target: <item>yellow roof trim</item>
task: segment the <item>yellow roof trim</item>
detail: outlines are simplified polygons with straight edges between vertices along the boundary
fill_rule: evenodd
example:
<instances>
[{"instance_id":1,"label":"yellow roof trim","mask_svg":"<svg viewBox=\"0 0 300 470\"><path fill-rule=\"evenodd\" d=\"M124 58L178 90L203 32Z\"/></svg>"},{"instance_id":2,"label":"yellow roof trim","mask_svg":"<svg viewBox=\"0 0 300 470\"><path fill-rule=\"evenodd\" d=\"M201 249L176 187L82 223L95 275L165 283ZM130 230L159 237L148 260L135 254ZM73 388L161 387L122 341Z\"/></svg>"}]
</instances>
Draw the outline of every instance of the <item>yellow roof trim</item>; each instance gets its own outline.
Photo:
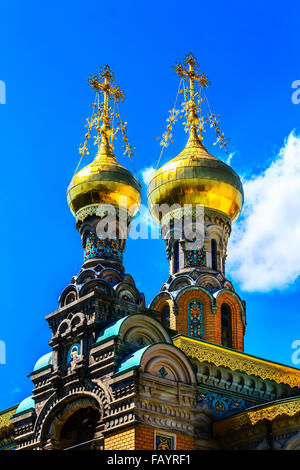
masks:
<instances>
[{"instance_id":1,"label":"yellow roof trim","mask_svg":"<svg viewBox=\"0 0 300 470\"><path fill-rule=\"evenodd\" d=\"M272 380L279 384L280 383L288 384L291 388L296 387L300 388L300 370L292 367L280 364L243 353L235 350L231 350L214 344L190 338L186 336L179 335L173 338L173 343L188 356L197 359L202 362L207 362L215 364L217 366L222 366L227 367L233 371L238 370L247 374L260 377L264 380L267 379Z\"/></svg>"},{"instance_id":2,"label":"yellow roof trim","mask_svg":"<svg viewBox=\"0 0 300 470\"><path fill-rule=\"evenodd\" d=\"M242 428L246 429L255 425L259 422L265 420L272 421L279 416L294 416L300 412L300 397L296 397L288 399L263 405L224 419L213 424L213 431L215 436L219 436L238 431Z\"/></svg>"}]
</instances>

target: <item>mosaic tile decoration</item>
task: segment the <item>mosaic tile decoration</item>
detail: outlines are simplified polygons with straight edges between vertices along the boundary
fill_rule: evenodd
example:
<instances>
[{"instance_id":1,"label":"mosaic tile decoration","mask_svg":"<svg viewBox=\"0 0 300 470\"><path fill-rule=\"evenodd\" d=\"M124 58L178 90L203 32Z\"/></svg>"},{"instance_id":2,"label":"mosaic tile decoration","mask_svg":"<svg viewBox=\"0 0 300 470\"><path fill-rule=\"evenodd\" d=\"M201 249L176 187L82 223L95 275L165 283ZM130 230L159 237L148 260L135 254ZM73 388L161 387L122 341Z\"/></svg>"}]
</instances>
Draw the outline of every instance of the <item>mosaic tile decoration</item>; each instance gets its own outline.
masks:
<instances>
[{"instance_id":1,"label":"mosaic tile decoration","mask_svg":"<svg viewBox=\"0 0 300 470\"><path fill-rule=\"evenodd\" d=\"M86 243L84 251L84 261L96 257L106 257L113 258L118 260L122 260L122 252L120 247L120 243L118 239L99 239L94 236L87 236Z\"/></svg>"},{"instance_id":2,"label":"mosaic tile decoration","mask_svg":"<svg viewBox=\"0 0 300 470\"><path fill-rule=\"evenodd\" d=\"M188 335L191 337L199 339L203 339L203 306L201 302L197 300L193 300L188 303Z\"/></svg>"},{"instance_id":3,"label":"mosaic tile decoration","mask_svg":"<svg viewBox=\"0 0 300 470\"><path fill-rule=\"evenodd\" d=\"M185 251L185 262L184 266L187 267L202 266L206 266L206 255L203 247L199 250L189 250Z\"/></svg>"},{"instance_id":4,"label":"mosaic tile decoration","mask_svg":"<svg viewBox=\"0 0 300 470\"><path fill-rule=\"evenodd\" d=\"M174 450L173 447L173 438L171 437L156 435L156 450Z\"/></svg>"},{"instance_id":5,"label":"mosaic tile decoration","mask_svg":"<svg viewBox=\"0 0 300 470\"><path fill-rule=\"evenodd\" d=\"M254 403L246 401L242 399L229 396L226 396L216 392L204 391L199 393L197 399L197 403L205 401L212 408L213 408L219 418L223 418L243 411L248 408L255 405Z\"/></svg>"},{"instance_id":6,"label":"mosaic tile decoration","mask_svg":"<svg viewBox=\"0 0 300 470\"><path fill-rule=\"evenodd\" d=\"M169 374L168 373L165 367L161 367L159 370L160 375L164 378L165 377Z\"/></svg>"}]
</instances>

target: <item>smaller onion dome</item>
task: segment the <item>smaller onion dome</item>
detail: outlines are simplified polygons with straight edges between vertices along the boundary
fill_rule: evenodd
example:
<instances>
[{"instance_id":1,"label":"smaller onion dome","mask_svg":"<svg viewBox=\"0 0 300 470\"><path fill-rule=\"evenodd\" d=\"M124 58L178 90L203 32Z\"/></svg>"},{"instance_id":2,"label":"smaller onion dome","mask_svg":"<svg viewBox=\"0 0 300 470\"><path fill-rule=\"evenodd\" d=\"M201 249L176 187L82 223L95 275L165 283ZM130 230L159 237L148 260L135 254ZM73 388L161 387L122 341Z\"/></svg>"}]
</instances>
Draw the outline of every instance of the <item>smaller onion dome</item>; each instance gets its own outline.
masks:
<instances>
[{"instance_id":1,"label":"smaller onion dome","mask_svg":"<svg viewBox=\"0 0 300 470\"><path fill-rule=\"evenodd\" d=\"M217 211L225 215L231 222L237 219L241 211L243 200L243 188L239 177L230 166L210 154L202 143L202 130L204 126L204 117L199 117L197 113L201 110L201 104L204 100L203 90L209 85L208 79L199 69L198 63L193 55L189 52L182 63L176 63L175 68L176 74L184 81L189 81L189 88L184 88L186 125L189 130L189 137L185 148L174 158L158 169L152 177L148 187L148 202L151 214L159 223L163 213L174 211L174 205L182 207L186 205L193 206L200 205L209 210ZM215 128L217 135L217 141L224 143L224 138L219 129L217 116L209 108L209 115L205 118L205 122L209 122L211 127ZM172 127L176 120L176 116L179 111L174 108L168 120L169 121L163 142L164 146L170 140ZM195 92L196 85L200 88ZM164 206L161 210L158 206Z\"/></svg>"},{"instance_id":2,"label":"smaller onion dome","mask_svg":"<svg viewBox=\"0 0 300 470\"><path fill-rule=\"evenodd\" d=\"M88 123L88 130L85 143L80 149L82 156L87 153L87 142L93 131L97 132L95 143L98 144L98 152L93 162L86 166L75 174L71 181L67 190L67 199L69 208L78 221L82 215L96 213L98 205L110 204L128 213L129 219L134 217L139 208L141 200L141 186L130 172L118 163L113 153L113 138L120 128L123 136L125 152L123 153L131 157L133 152L128 142L128 138L126 134L126 124L121 121L120 114L114 111L115 104L124 99L124 92L114 84L114 77L110 67L106 66L100 70L99 76L90 77L89 82L91 87L96 91L97 101L93 105L93 114ZM119 127L113 131L111 123L114 117L119 118ZM100 94L103 96L103 104L99 103ZM114 101L113 108L109 104L111 97Z\"/></svg>"},{"instance_id":3,"label":"smaller onion dome","mask_svg":"<svg viewBox=\"0 0 300 470\"><path fill-rule=\"evenodd\" d=\"M141 189L139 184L134 177L131 172L118 163L113 153L110 145L106 143L100 146L94 161L76 173L72 179L67 190L67 199L69 207L75 217L80 210L86 207L98 204L110 204L121 208L127 210L129 217L134 217L139 208L141 200Z\"/></svg>"},{"instance_id":4,"label":"smaller onion dome","mask_svg":"<svg viewBox=\"0 0 300 470\"><path fill-rule=\"evenodd\" d=\"M32 396L25 398L18 406L16 410L16 414L24 413L35 409L35 404L34 400Z\"/></svg>"},{"instance_id":5,"label":"smaller onion dome","mask_svg":"<svg viewBox=\"0 0 300 470\"><path fill-rule=\"evenodd\" d=\"M158 221L158 212L159 206L165 204L171 206L178 203L182 208L185 204L195 205L200 204L206 208L219 211L223 213L232 221L236 220L240 214L243 202L243 191L242 184L239 177L231 167L217 158L213 156L207 151L194 130L192 130L185 148L174 158L158 169L151 179L148 188L148 202L152 216Z\"/></svg>"}]
</instances>

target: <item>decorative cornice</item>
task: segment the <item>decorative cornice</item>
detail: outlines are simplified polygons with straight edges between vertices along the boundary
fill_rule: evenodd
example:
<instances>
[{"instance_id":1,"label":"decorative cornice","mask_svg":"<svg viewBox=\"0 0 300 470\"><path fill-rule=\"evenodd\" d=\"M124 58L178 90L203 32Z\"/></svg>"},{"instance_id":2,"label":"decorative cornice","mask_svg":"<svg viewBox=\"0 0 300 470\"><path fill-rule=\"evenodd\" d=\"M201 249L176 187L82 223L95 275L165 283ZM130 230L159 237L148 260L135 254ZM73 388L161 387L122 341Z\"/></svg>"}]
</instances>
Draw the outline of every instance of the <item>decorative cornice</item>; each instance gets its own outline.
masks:
<instances>
[{"instance_id":1,"label":"decorative cornice","mask_svg":"<svg viewBox=\"0 0 300 470\"><path fill-rule=\"evenodd\" d=\"M279 416L287 416L291 417L294 416L300 412L300 397L291 398L291 399L260 406L250 410L233 416L214 423L213 428L215 436L220 436L237 431L255 426L257 423L265 420L272 421Z\"/></svg>"},{"instance_id":2,"label":"decorative cornice","mask_svg":"<svg viewBox=\"0 0 300 470\"><path fill-rule=\"evenodd\" d=\"M1 428L5 428L10 426L12 423L10 418L14 415L18 405L15 406L3 411L4 412L0 412L0 430L1 432Z\"/></svg>"},{"instance_id":3,"label":"decorative cornice","mask_svg":"<svg viewBox=\"0 0 300 470\"><path fill-rule=\"evenodd\" d=\"M195 358L202 362L210 362L217 366L222 366L227 367L232 370L238 370L247 374L261 377L263 380L267 379L275 381L277 383L283 383L292 387L296 387L300 388L300 370L284 365L272 362L243 353L238 351L232 350L206 342L190 338L180 335L173 338L173 343L189 357Z\"/></svg>"}]
</instances>

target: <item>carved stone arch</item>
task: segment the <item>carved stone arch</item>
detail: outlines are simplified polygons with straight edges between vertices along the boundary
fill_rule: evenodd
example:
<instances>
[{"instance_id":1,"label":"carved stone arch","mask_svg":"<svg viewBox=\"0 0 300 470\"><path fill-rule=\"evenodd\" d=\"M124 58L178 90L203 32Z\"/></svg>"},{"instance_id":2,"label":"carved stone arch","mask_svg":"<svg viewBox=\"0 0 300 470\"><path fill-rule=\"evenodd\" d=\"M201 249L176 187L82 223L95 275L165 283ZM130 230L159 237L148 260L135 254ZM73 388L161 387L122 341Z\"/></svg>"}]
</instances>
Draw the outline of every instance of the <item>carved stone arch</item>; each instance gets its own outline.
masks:
<instances>
[{"instance_id":1,"label":"carved stone arch","mask_svg":"<svg viewBox=\"0 0 300 470\"><path fill-rule=\"evenodd\" d=\"M72 317L70 321L71 326L71 330L74 330L83 325L86 323L86 316L81 312L76 312Z\"/></svg>"},{"instance_id":2,"label":"carved stone arch","mask_svg":"<svg viewBox=\"0 0 300 470\"><path fill-rule=\"evenodd\" d=\"M59 306L62 307L78 299L78 292L76 287L72 284L70 284L64 289L59 298ZM73 296L73 298L70 297Z\"/></svg>"},{"instance_id":3,"label":"carved stone arch","mask_svg":"<svg viewBox=\"0 0 300 470\"><path fill-rule=\"evenodd\" d=\"M300 430L296 435L292 436L285 444L283 448L285 450L300 450Z\"/></svg>"},{"instance_id":4,"label":"carved stone arch","mask_svg":"<svg viewBox=\"0 0 300 470\"><path fill-rule=\"evenodd\" d=\"M70 319L64 319L59 325L57 331L57 335L62 337L68 334L71 330L71 323Z\"/></svg>"},{"instance_id":5,"label":"carved stone arch","mask_svg":"<svg viewBox=\"0 0 300 470\"><path fill-rule=\"evenodd\" d=\"M79 297L81 297L95 290L99 290L105 294L106 295L113 297L115 296L114 290L108 282L102 279L94 279L85 283L82 287L79 292Z\"/></svg>"},{"instance_id":6,"label":"carved stone arch","mask_svg":"<svg viewBox=\"0 0 300 470\"><path fill-rule=\"evenodd\" d=\"M206 227L206 235L209 240L209 243L213 238L217 240L218 245L221 243L224 235L222 228L218 225L216 224L212 224Z\"/></svg>"},{"instance_id":7,"label":"carved stone arch","mask_svg":"<svg viewBox=\"0 0 300 470\"><path fill-rule=\"evenodd\" d=\"M178 304L182 297L186 296L188 292L189 293L191 292L194 293L199 293L202 298L207 298L208 302L209 300L212 306L215 302L214 298L210 292L202 286L194 285L195 286L190 286L186 287L183 289L176 295L175 300L177 304Z\"/></svg>"},{"instance_id":8,"label":"carved stone arch","mask_svg":"<svg viewBox=\"0 0 300 470\"><path fill-rule=\"evenodd\" d=\"M224 284L224 288L229 290L234 291L234 289L232 283L230 281L226 280Z\"/></svg>"},{"instance_id":9,"label":"carved stone arch","mask_svg":"<svg viewBox=\"0 0 300 470\"><path fill-rule=\"evenodd\" d=\"M80 272L76 279L76 284L80 285L83 284L84 284L90 280L94 279L96 278L96 274L94 270L92 269L84 269L84 270Z\"/></svg>"},{"instance_id":10,"label":"carved stone arch","mask_svg":"<svg viewBox=\"0 0 300 470\"><path fill-rule=\"evenodd\" d=\"M135 286L132 285L128 283L122 282L113 287L116 293L116 296L121 299L127 301L137 304L139 303L140 297L139 293Z\"/></svg>"},{"instance_id":11,"label":"carved stone arch","mask_svg":"<svg viewBox=\"0 0 300 470\"><path fill-rule=\"evenodd\" d=\"M196 358L194 363L197 371L196 374L199 378L201 382L206 382L209 380L211 373L209 364L208 364L201 362L197 359Z\"/></svg>"},{"instance_id":12,"label":"carved stone arch","mask_svg":"<svg viewBox=\"0 0 300 470\"><path fill-rule=\"evenodd\" d=\"M72 416L75 412L83 408L91 407L99 411L100 415L100 419L102 418L101 413L101 409L99 409L98 404L95 398L83 395L75 395L72 400L61 404L61 406L54 416L50 423L50 425L47 434L43 440L43 434L41 437L42 441L50 439L56 442L60 440L61 431L68 418Z\"/></svg>"},{"instance_id":13,"label":"carved stone arch","mask_svg":"<svg viewBox=\"0 0 300 470\"><path fill-rule=\"evenodd\" d=\"M174 278L171 282L169 286L169 291L176 291L188 286L190 286L194 283L188 275L181 275L179 276Z\"/></svg>"},{"instance_id":14,"label":"carved stone arch","mask_svg":"<svg viewBox=\"0 0 300 470\"><path fill-rule=\"evenodd\" d=\"M191 385L196 385L197 382L195 374L191 364L187 356L180 350L173 345L169 344L161 344L157 343L146 349L141 359L140 366L142 371L151 375L164 378L175 382L179 382Z\"/></svg>"},{"instance_id":15,"label":"carved stone arch","mask_svg":"<svg viewBox=\"0 0 300 470\"><path fill-rule=\"evenodd\" d=\"M122 282L122 278L120 274L116 269L112 268L104 268L99 274L99 278L104 280L110 283L115 284Z\"/></svg>"},{"instance_id":16,"label":"carved stone arch","mask_svg":"<svg viewBox=\"0 0 300 470\"><path fill-rule=\"evenodd\" d=\"M64 389L62 398L54 393L46 402L38 416L34 428L34 434L39 441L43 441L45 439L50 427L52 420L57 413L64 408L64 406L76 399L85 397L92 399L96 402L101 415L102 419L108 415L112 398L110 391L102 385L102 387L92 382L89 382L81 386L77 384Z\"/></svg>"},{"instance_id":17,"label":"carved stone arch","mask_svg":"<svg viewBox=\"0 0 300 470\"><path fill-rule=\"evenodd\" d=\"M144 343L143 345L166 342L167 343L172 344L171 338L163 326L157 320L153 318L148 315L142 314L134 314L127 317L123 322L120 328L119 337L125 342L133 344L139 344L138 342L140 338L143 339Z\"/></svg>"},{"instance_id":18,"label":"carved stone arch","mask_svg":"<svg viewBox=\"0 0 300 470\"><path fill-rule=\"evenodd\" d=\"M135 286L135 284L134 280L131 275L127 274L124 277L123 281L127 283Z\"/></svg>"},{"instance_id":19,"label":"carved stone arch","mask_svg":"<svg viewBox=\"0 0 300 470\"><path fill-rule=\"evenodd\" d=\"M213 276L208 274L202 274L196 279L195 284L206 288L217 289L222 289L222 286L219 280Z\"/></svg>"}]
</instances>

